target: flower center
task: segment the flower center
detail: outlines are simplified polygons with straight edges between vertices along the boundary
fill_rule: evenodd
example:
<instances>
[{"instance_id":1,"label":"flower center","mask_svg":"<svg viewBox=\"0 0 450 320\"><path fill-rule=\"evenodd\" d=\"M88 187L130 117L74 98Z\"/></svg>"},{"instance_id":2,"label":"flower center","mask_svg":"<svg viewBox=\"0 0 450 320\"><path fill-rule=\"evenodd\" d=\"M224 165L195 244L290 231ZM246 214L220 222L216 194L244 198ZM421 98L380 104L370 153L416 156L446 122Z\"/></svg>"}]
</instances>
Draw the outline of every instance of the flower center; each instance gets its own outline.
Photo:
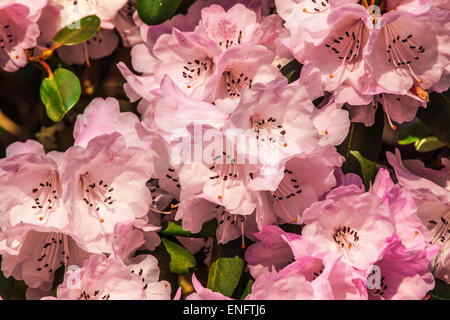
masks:
<instances>
[{"instance_id":1,"label":"flower center","mask_svg":"<svg viewBox=\"0 0 450 320\"><path fill-rule=\"evenodd\" d=\"M448 211L437 220L428 220L428 227L431 232L431 244L442 244L438 254L433 258L433 265L435 264L434 262L438 261L441 254L446 251L449 243L450 235L450 226L449 228L450 220L450 211Z\"/></svg>"},{"instance_id":2,"label":"flower center","mask_svg":"<svg viewBox=\"0 0 450 320\"><path fill-rule=\"evenodd\" d=\"M352 249L358 247L359 237L358 232L354 229L347 226L343 226L343 227L338 228L334 235L333 234L333 238L337 245L342 248L348 252Z\"/></svg>"},{"instance_id":3,"label":"flower center","mask_svg":"<svg viewBox=\"0 0 450 320\"><path fill-rule=\"evenodd\" d=\"M363 34L365 27L363 20L358 19L348 27L343 30L339 30L335 32L335 36L330 37L325 45L328 48L336 55L338 59L342 61L341 66L341 70L340 74L343 75L344 66L349 66L354 69L356 63L360 61L360 52L362 47L361 45ZM332 78L336 75L330 74L329 77Z\"/></svg>"},{"instance_id":4,"label":"flower center","mask_svg":"<svg viewBox=\"0 0 450 320\"><path fill-rule=\"evenodd\" d=\"M110 293L102 292L100 295L100 290L94 290L91 297L90 291L87 291L87 293L84 289L80 295L79 300L109 300L110 298Z\"/></svg>"},{"instance_id":5,"label":"flower center","mask_svg":"<svg viewBox=\"0 0 450 320\"><path fill-rule=\"evenodd\" d=\"M400 28L396 22L390 24L383 27L383 32L385 43L388 62L393 64L396 68L400 68L410 74L416 82L420 83L424 82L416 74L412 68L411 63L420 59L425 50L425 48L420 44L415 42L413 34L405 32Z\"/></svg>"},{"instance_id":6,"label":"flower center","mask_svg":"<svg viewBox=\"0 0 450 320\"><path fill-rule=\"evenodd\" d=\"M250 79L243 73L242 72L239 76L231 71L227 71L223 73L223 77L225 82L227 94L231 97L240 97L240 93L243 88L248 88L249 90L252 86L252 79Z\"/></svg>"},{"instance_id":7,"label":"flower center","mask_svg":"<svg viewBox=\"0 0 450 320\"><path fill-rule=\"evenodd\" d=\"M102 179L97 180L93 179L91 175L87 172L80 176L80 181L83 191L83 199L89 211L102 223L104 222L104 219L100 217L99 212L102 206L106 208L112 205L116 201L113 198L113 194L114 188L110 186Z\"/></svg>"},{"instance_id":8,"label":"flower center","mask_svg":"<svg viewBox=\"0 0 450 320\"><path fill-rule=\"evenodd\" d=\"M226 34L226 32L224 32L225 34L222 41L219 41L219 46L223 48L224 49L228 49L233 46L236 45L240 44L242 41L242 32L240 29L236 36L236 32L232 32L233 36L229 36L229 38Z\"/></svg>"},{"instance_id":9,"label":"flower center","mask_svg":"<svg viewBox=\"0 0 450 320\"><path fill-rule=\"evenodd\" d=\"M276 148L281 150L287 146L285 135L286 135L286 131L280 121L275 118L271 116L261 115L256 115L250 118L251 125L251 129L253 129L256 134L256 138L259 145L267 148L268 149L272 149Z\"/></svg>"},{"instance_id":10,"label":"flower center","mask_svg":"<svg viewBox=\"0 0 450 320\"><path fill-rule=\"evenodd\" d=\"M33 196L35 196L34 203L31 207L39 216L39 221L46 221L50 214L50 213L55 211L60 205L60 200L62 192L62 189L58 173L55 171L51 171L44 181L40 182L39 185L32 189Z\"/></svg>"},{"instance_id":11,"label":"flower center","mask_svg":"<svg viewBox=\"0 0 450 320\"><path fill-rule=\"evenodd\" d=\"M213 161L216 163L211 166L208 169L213 170L217 173L213 176L210 176L209 178L216 181L221 184L221 191L217 198L220 200L222 199L225 191L226 186L232 187L238 185L240 182L240 175L238 174L239 168L236 164L236 158L224 151L222 155L219 155L213 158ZM216 162L219 160L220 158L220 164Z\"/></svg>"},{"instance_id":12,"label":"flower center","mask_svg":"<svg viewBox=\"0 0 450 320\"><path fill-rule=\"evenodd\" d=\"M59 267L63 266L67 269L69 257L69 245L68 240L68 236L60 233L50 232L47 236L41 251L39 258L37 258L37 272L43 272L46 268L49 273L56 271Z\"/></svg>"},{"instance_id":13,"label":"flower center","mask_svg":"<svg viewBox=\"0 0 450 320\"><path fill-rule=\"evenodd\" d=\"M277 189L273 192L271 191L272 196L275 201L279 204L282 210L292 221L296 222L297 220L288 210L283 202L287 201L287 200L295 198L297 194L299 194L303 191L300 187L298 179L293 175L293 171L286 168L284 171L284 177L280 182Z\"/></svg>"},{"instance_id":14,"label":"flower center","mask_svg":"<svg viewBox=\"0 0 450 320\"><path fill-rule=\"evenodd\" d=\"M210 58L206 57L202 60L196 59L192 61L187 61L185 65L183 66L182 75L187 85L187 88L194 88L202 84L210 74L212 72L213 62Z\"/></svg>"},{"instance_id":15,"label":"flower center","mask_svg":"<svg viewBox=\"0 0 450 320\"><path fill-rule=\"evenodd\" d=\"M13 61L19 59L18 55L12 52L14 50L14 46L16 43L16 39L13 34L12 30L12 26L10 22L5 22L5 23L0 20L0 49L4 51L10 58L13 63L16 63Z\"/></svg>"}]
</instances>

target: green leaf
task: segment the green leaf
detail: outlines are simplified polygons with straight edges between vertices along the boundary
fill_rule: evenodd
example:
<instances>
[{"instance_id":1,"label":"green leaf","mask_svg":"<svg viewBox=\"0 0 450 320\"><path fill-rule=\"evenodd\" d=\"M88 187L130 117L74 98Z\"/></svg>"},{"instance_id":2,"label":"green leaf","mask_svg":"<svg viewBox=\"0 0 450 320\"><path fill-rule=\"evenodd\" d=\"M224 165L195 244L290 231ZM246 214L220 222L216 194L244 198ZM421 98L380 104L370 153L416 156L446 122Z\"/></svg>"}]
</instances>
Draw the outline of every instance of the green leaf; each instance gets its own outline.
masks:
<instances>
[{"instance_id":1,"label":"green leaf","mask_svg":"<svg viewBox=\"0 0 450 320\"><path fill-rule=\"evenodd\" d=\"M363 180L366 189L368 189L370 185L370 181L375 177L376 171L376 163L373 161L367 159L362 156L359 151L350 151L350 154L354 156L359 162Z\"/></svg>"},{"instance_id":2,"label":"green leaf","mask_svg":"<svg viewBox=\"0 0 450 320\"><path fill-rule=\"evenodd\" d=\"M0 296L4 299L6 300L10 299L14 288L14 278L10 277L6 278L0 268ZM1 260L2 258L0 255L0 263L1 265Z\"/></svg>"},{"instance_id":3,"label":"green leaf","mask_svg":"<svg viewBox=\"0 0 450 320\"><path fill-rule=\"evenodd\" d=\"M203 224L202 229L199 233L194 234L190 232L183 229L180 221L169 221L163 225L163 229L160 232L161 235L166 236L179 236L186 237L201 238L214 237L216 233L217 225L217 220L215 219L210 221Z\"/></svg>"},{"instance_id":4,"label":"green leaf","mask_svg":"<svg viewBox=\"0 0 450 320\"><path fill-rule=\"evenodd\" d=\"M235 240L223 245L215 243L213 247L211 262L208 278L207 287L213 291L222 293L226 296L231 297L237 286L244 270L245 262L243 258L244 251L240 244L240 240Z\"/></svg>"},{"instance_id":5,"label":"green leaf","mask_svg":"<svg viewBox=\"0 0 450 320\"><path fill-rule=\"evenodd\" d=\"M77 102L81 94L81 86L78 77L67 69L60 68L55 71L53 75L43 80L41 84L40 91L41 99L45 106L48 117L55 122L60 121L64 116Z\"/></svg>"},{"instance_id":6,"label":"green leaf","mask_svg":"<svg viewBox=\"0 0 450 320\"><path fill-rule=\"evenodd\" d=\"M450 285L445 283L445 282L438 279L435 279L435 285L434 289L427 293L430 295L430 299L433 300L450 300Z\"/></svg>"},{"instance_id":7,"label":"green leaf","mask_svg":"<svg viewBox=\"0 0 450 320\"><path fill-rule=\"evenodd\" d=\"M405 145L413 143L423 138L428 137L432 135L432 132L427 128L420 122L418 122L400 131L397 136L397 140L398 144L403 145Z\"/></svg>"},{"instance_id":8,"label":"green leaf","mask_svg":"<svg viewBox=\"0 0 450 320\"><path fill-rule=\"evenodd\" d=\"M60 43L66 45L75 45L86 41L96 34L100 28L101 20L96 15L92 15L83 18L67 26L58 32L52 40L56 43Z\"/></svg>"},{"instance_id":9,"label":"green leaf","mask_svg":"<svg viewBox=\"0 0 450 320\"><path fill-rule=\"evenodd\" d=\"M446 144L441 141L435 136L431 136L419 140L415 142L415 147L417 151L422 152L427 152L435 150L446 146Z\"/></svg>"},{"instance_id":10,"label":"green leaf","mask_svg":"<svg viewBox=\"0 0 450 320\"><path fill-rule=\"evenodd\" d=\"M380 105L376 112L374 125L370 127L366 127L364 124L352 122L349 131L348 135L342 144L337 147L338 152L345 157L345 161L342 167L343 173L348 173L350 172L355 173L364 178L363 169L357 157L350 152L357 151L361 157L368 161L377 162L380 154L381 149L384 123L384 116L382 107ZM370 174L370 170L365 172L368 177ZM365 180L366 184L371 180Z\"/></svg>"},{"instance_id":11,"label":"green leaf","mask_svg":"<svg viewBox=\"0 0 450 320\"><path fill-rule=\"evenodd\" d=\"M174 13L176 12L182 1L183 0L137 0L136 6L140 19L145 23L149 25L157 25L161 24L173 16Z\"/></svg>"},{"instance_id":12,"label":"green leaf","mask_svg":"<svg viewBox=\"0 0 450 320\"><path fill-rule=\"evenodd\" d=\"M426 108L418 108L417 116L426 127L431 130L436 137L441 141L448 146L450 146L450 124L449 126L450 118L450 90L445 93L441 93L433 92L429 95L430 100Z\"/></svg>"},{"instance_id":13,"label":"green leaf","mask_svg":"<svg viewBox=\"0 0 450 320\"><path fill-rule=\"evenodd\" d=\"M247 295L251 293L253 284L255 282L251 279L249 279L242 295L240 298L240 300L244 300L247 296Z\"/></svg>"},{"instance_id":14,"label":"green leaf","mask_svg":"<svg viewBox=\"0 0 450 320\"><path fill-rule=\"evenodd\" d=\"M161 238L162 243L165 248L170 256L170 271L174 273L180 274L184 274L189 272L192 267L193 269L196 265L196 261L194 256L185 248L171 241L166 238Z\"/></svg>"}]
</instances>

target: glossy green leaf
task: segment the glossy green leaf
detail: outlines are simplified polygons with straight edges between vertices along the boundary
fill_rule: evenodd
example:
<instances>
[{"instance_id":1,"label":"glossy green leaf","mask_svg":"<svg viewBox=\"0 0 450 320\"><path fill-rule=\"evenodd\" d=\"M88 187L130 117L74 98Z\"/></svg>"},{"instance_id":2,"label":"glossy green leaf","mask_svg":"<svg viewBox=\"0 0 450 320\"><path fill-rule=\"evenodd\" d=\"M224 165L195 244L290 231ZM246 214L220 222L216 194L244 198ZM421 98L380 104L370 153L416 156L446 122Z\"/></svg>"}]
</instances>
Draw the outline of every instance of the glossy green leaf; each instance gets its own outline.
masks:
<instances>
[{"instance_id":1,"label":"glossy green leaf","mask_svg":"<svg viewBox=\"0 0 450 320\"><path fill-rule=\"evenodd\" d=\"M420 122L418 122L400 131L397 136L397 140L398 144L403 145L414 143L419 140L423 138L428 137L432 135L432 132L427 128Z\"/></svg>"},{"instance_id":2,"label":"glossy green leaf","mask_svg":"<svg viewBox=\"0 0 450 320\"><path fill-rule=\"evenodd\" d=\"M184 274L189 272L192 267L193 269L196 265L196 261L194 255L185 248L176 243L169 240L163 237L161 240L163 245L170 256L170 271L174 273L180 274Z\"/></svg>"},{"instance_id":3,"label":"glossy green leaf","mask_svg":"<svg viewBox=\"0 0 450 320\"><path fill-rule=\"evenodd\" d=\"M161 235L168 236L179 236L186 237L201 238L214 237L216 233L217 225L217 220L215 219L210 221L203 224L202 229L199 233L194 234L190 232L183 229L180 221L169 221L163 225L163 229L160 232Z\"/></svg>"},{"instance_id":4,"label":"glossy green leaf","mask_svg":"<svg viewBox=\"0 0 450 320\"><path fill-rule=\"evenodd\" d=\"M228 297L232 296L238 284L244 270L245 262L243 259L244 250L241 246L239 240L235 240L223 245L215 243L213 247L211 263L208 278L207 287L212 290L223 294Z\"/></svg>"},{"instance_id":5,"label":"glossy green leaf","mask_svg":"<svg viewBox=\"0 0 450 320\"><path fill-rule=\"evenodd\" d=\"M140 18L143 22L149 25L157 25L162 23L171 18L181 4L182 0L137 0L136 5L137 10Z\"/></svg>"},{"instance_id":6,"label":"glossy green leaf","mask_svg":"<svg viewBox=\"0 0 450 320\"><path fill-rule=\"evenodd\" d=\"M430 100L426 108L418 108L417 116L426 127L431 130L436 137L448 146L450 146L450 90L445 93L432 92L429 97Z\"/></svg>"},{"instance_id":7,"label":"glossy green leaf","mask_svg":"<svg viewBox=\"0 0 450 320\"><path fill-rule=\"evenodd\" d=\"M100 28L101 21L96 15L92 15L83 18L67 26L58 32L52 40L56 43L60 43L66 45L75 45L86 41L96 34Z\"/></svg>"},{"instance_id":8,"label":"glossy green leaf","mask_svg":"<svg viewBox=\"0 0 450 320\"><path fill-rule=\"evenodd\" d=\"M254 281L251 279L249 279L247 283L243 293L240 298L240 300L244 300L247 296L249 294L252 292L252 288Z\"/></svg>"},{"instance_id":9,"label":"glossy green leaf","mask_svg":"<svg viewBox=\"0 0 450 320\"><path fill-rule=\"evenodd\" d=\"M80 82L76 75L66 69L59 68L54 72L53 76L44 79L41 84L40 91L41 99L45 106L48 117L52 120L56 122L60 121L64 116L77 102L81 94L81 87Z\"/></svg>"},{"instance_id":10,"label":"glossy green leaf","mask_svg":"<svg viewBox=\"0 0 450 320\"><path fill-rule=\"evenodd\" d=\"M350 151L350 154L354 156L358 161L360 165L360 168L364 184L367 190L369 188L370 184L370 183L375 176L376 172L376 163L373 161L367 159L362 156L359 151Z\"/></svg>"},{"instance_id":11,"label":"glossy green leaf","mask_svg":"<svg viewBox=\"0 0 450 320\"><path fill-rule=\"evenodd\" d=\"M419 140L415 142L415 147L417 151L422 152L427 152L435 150L446 146L446 144L441 141L435 136L431 136Z\"/></svg>"},{"instance_id":12,"label":"glossy green leaf","mask_svg":"<svg viewBox=\"0 0 450 320\"><path fill-rule=\"evenodd\" d=\"M338 152L345 157L345 161L342 167L343 172L347 173L351 172L363 177L362 168L360 162L351 152L356 151L365 159L377 163L381 150L384 122L384 116L382 107L379 106L375 115L375 122L373 126L367 127L361 123L351 123L348 135L342 144L337 147Z\"/></svg>"}]
</instances>

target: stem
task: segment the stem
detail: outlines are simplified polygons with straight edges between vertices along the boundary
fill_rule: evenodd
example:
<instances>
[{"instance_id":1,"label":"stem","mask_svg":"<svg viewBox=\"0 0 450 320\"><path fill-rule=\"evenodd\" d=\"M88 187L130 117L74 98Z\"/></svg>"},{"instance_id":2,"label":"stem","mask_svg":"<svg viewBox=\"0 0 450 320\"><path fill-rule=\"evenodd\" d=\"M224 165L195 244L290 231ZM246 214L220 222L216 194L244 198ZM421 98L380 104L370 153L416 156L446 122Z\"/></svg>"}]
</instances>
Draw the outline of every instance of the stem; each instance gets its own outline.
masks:
<instances>
[{"instance_id":1,"label":"stem","mask_svg":"<svg viewBox=\"0 0 450 320\"><path fill-rule=\"evenodd\" d=\"M49 76L49 78L53 78L53 74L51 70L51 69L48 64L41 60L39 60L39 62L46 70Z\"/></svg>"},{"instance_id":2,"label":"stem","mask_svg":"<svg viewBox=\"0 0 450 320\"><path fill-rule=\"evenodd\" d=\"M39 60L46 60L50 58L53 54L53 52L57 49L63 45L60 43L55 43L52 47L47 50L43 51L39 57Z\"/></svg>"},{"instance_id":3,"label":"stem","mask_svg":"<svg viewBox=\"0 0 450 320\"><path fill-rule=\"evenodd\" d=\"M16 136L21 136L21 127L20 127L6 116L1 110L0 112L0 127L2 127L7 132Z\"/></svg>"},{"instance_id":4,"label":"stem","mask_svg":"<svg viewBox=\"0 0 450 320\"><path fill-rule=\"evenodd\" d=\"M86 62L86 64L89 68L91 65L89 58L87 43L85 42L83 43L84 47L84 51Z\"/></svg>"}]
</instances>

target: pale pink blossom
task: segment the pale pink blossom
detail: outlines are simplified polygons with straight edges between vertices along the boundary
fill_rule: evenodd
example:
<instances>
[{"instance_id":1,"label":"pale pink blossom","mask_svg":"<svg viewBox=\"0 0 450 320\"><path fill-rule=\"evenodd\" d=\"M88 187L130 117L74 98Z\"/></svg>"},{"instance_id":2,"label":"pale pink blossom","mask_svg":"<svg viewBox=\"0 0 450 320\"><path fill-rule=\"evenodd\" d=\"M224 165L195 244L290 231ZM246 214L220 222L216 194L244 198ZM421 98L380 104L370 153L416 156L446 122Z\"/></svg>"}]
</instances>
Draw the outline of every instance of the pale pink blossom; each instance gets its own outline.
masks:
<instances>
[{"instance_id":1,"label":"pale pink blossom","mask_svg":"<svg viewBox=\"0 0 450 320\"><path fill-rule=\"evenodd\" d=\"M157 265L157 261L152 255L142 255L135 258L134 264L127 266L117 257L113 255L107 258L101 255L92 255L89 259L85 261L82 267L65 275L64 282L57 288L57 300L166 300L170 299L170 284L166 281L159 281L159 269Z\"/></svg>"},{"instance_id":2,"label":"pale pink blossom","mask_svg":"<svg viewBox=\"0 0 450 320\"><path fill-rule=\"evenodd\" d=\"M131 222L146 215L151 201L151 195L146 186L146 182L150 177L152 169L150 165L151 161L151 154L140 148L127 146L124 138L118 132L107 135L102 135L90 140L86 147L75 146L68 149L65 154L66 164L63 175L66 185L66 192L64 196L65 207L70 217L70 228L76 232L84 243L101 241L112 234L115 224L119 222ZM111 249L105 248L106 252Z\"/></svg>"},{"instance_id":3,"label":"pale pink blossom","mask_svg":"<svg viewBox=\"0 0 450 320\"><path fill-rule=\"evenodd\" d=\"M327 195L325 200L313 204L303 213L303 222L306 224L302 232L304 238L315 245L321 252L333 252L342 256L342 261L361 270L367 269L371 265L378 260L387 245L387 239L393 235L394 228L389 217L390 213L387 205L383 204L380 198L373 193L361 191L357 186L350 185L337 188L333 190Z\"/></svg>"},{"instance_id":4,"label":"pale pink blossom","mask_svg":"<svg viewBox=\"0 0 450 320\"><path fill-rule=\"evenodd\" d=\"M120 106L118 101L113 98L101 99L103 98L96 98L87 106L83 113L77 116L73 133L75 141L73 145L86 147L89 141L99 135L108 134L115 132L119 132L125 139L128 146L139 147L146 147L138 135L135 127L139 122L139 118L134 114L130 112L120 112Z\"/></svg>"},{"instance_id":5,"label":"pale pink blossom","mask_svg":"<svg viewBox=\"0 0 450 320\"><path fill-rule=\"evenodd\" d=\"M434 288L434 279L429 267L430 265L430 260L427 256L426 252L422 250L407 250L398 237L393 237L390 241L388 246L385 250L382 259L375 263L376 269L375 268L370 271L368 281L372 281L368 293L369 299L406 300L416 300L423 299L429 291Z\"/></svg>"},{"instance_id":6,"label":"pale pink blossom","mask_svg":"<svg viewBox=\"0 0 450 320\"><path fill-rule=\"evenodd\" d=\"M46 1L39 0L34 2L28 1L18 1L7 0L0 2L0 68L8 72L14 72L27 64L27 58L25 50L33 48L37 43L37 39L39 36L39 27L37 23L42 8L46 5Z\"/></svg>"},{"instance_id":7,"label":"pale pink blossom","mask_svg":"<svg viewBox=\"0 0 450 320\"><path fill-rule=\"evenodd\" d=\"M441 249L432 261L432 269L435 275L448 283L450 281L449 254L450 248L449 244L450 234L449 230L450 212L450 194L449 187L450 175L448 163L448 159L443 158L442 161L445 167L440 170L435 170L425 167L423 163L419 160L402 160L400 152L396 150L395 155L389 152L386 155L389 162L394 169L400 185L411 192L417 207L417 215L421 219L423 224L430 230L432 244L440 245Z\"/></svg>"},{"instance_id":8,"label":"pale pink blossom","mask_svg":"<svg viewBox=\"0 0 450 320\"><path fill-rule=\"evenodd\" d=\"M18 280L22 280L31 288L35 288L42 291L51 290L56 271L60 268L67 268L72 265L81 265L85 259L89 257L89 253L78 245L76 237L63 229L26 223L21 223L13 227L9 227L5 229L5 233L6 239L0 243L0 251L2 254L2 270L6 277L11 276Z\"/></svg>"}]
</instances>

